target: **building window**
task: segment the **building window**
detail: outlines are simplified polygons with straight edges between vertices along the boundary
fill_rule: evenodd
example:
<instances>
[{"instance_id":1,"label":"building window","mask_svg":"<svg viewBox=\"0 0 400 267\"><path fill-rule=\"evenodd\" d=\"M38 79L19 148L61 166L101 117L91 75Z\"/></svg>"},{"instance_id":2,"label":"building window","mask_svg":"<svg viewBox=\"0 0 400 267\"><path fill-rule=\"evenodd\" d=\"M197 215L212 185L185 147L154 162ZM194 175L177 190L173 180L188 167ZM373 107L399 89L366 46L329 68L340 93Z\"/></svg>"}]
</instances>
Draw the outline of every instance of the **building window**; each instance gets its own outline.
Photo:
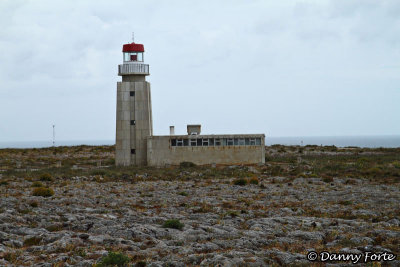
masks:
<instances>
[{"instance_id":1,"label":"building window","mask_svg":"<svg viewBox=\"0 0 400 267\"><path fill-rule=\"evenodd\" d=\"M221 139L217 138L219 139L215 139L215 146L221 146Z\"/></svg>"},{"instance_id":2,"label":"building window","mask_svg":"<svg viewBox=\"0 0 400 267\"><path fill-rule=\"evenodd\" d=\"M250 139L249 138L245 138L245 145L250 145Z\"/></svg>"},{"instance_id":3,"label":"building window","mask_svg":"<svg viewBox=\"0 0 400 267\"><path fill-rule=\"evenodd\" d=\"M124 55L124 61L127 62L132 61L136 61L143 62L143 52L125 52Z\"/></svg>"},{"instance_id":4,"label":"building window","mask_svg":"<svg viewBox=\"0 0 400 267\"><path fill-rule=\"evenodd\" d=\"M188 141L190 140L186 139L183 139L183 146L188 146Z\"/></svg>"},{"instance_id":5,"label":"building window","mask_svg":"<svg viewBox=\"0 0 400 267\"><path fill-rule=\"evenodd\" d=\"M197 139L197 146L202 146L202 139Z\"/></svg>"},{"instance_id":6,"label":"building window","mask_svg":"<svg viewBox=\"0 0 400 267\"><path fill-rule=\"evenodd\" d=\"M256 138L256 145L261 145L261 138Z\"/></svg>"},{"instance_id":7,"label":"building window","mask_svg":"<svg viewBox=\"0 0 400 267\"><path fill-rule=\"evenodd\" d=\"M135 96L135 91L130 91L130 96Z\"/></svg>"},{"instance_id":8,"label":"building window","mask_svg":"<svg viewBox=\"0 0 400 267\"><path fill-rule=\"evenodd\" d=\"M135 120L131 120L131 125L135 125Z\"/></svg>"},{"instance_id":9,"label":"building window","mask_svg":"<svg viewBox=\"0 0 400 267\"><path fill-rule=\"evenodd\" d=\"M233 146L234 144L234 139L232 138L228 138L227 141L227 146Z\"/></svg>"},{"instance_id":10,"label":"building window","mask_svg":"<svg viewBox=\"0 0 400 267\"><path fill-rule=\"evenodd\" d=\"M256 143L255 138L250 138L250 145L256 145Z\"/></svg>"},{"instance_id":11,"label":"building window","mask_svg":"<svg viewBox=\"0 0 400 267\"><path fill-rule=\"evenodd\" d=\"M202 139L202 146L209 146L209 141L206 137L205 139Z\"/></svg>"},{"instance_id":12,"label":"building window","mask_svg":"<svg viewBox=\"0 0 400 267\"><path fill-rule=\"evenodd\" d=\"M197 140L195 139L190 139L190 146L197 146Z\"/></svg>"},{"instance_id":13,"label":"building window","mask_svg":"<svg viewBox=\"0 0 400 267\"><path fill-rule=\"evenodd\" d=\"M178 139L176 143L177 143L177 146L183 146L183 140L182 139Z\"/></svg>"},{"instance_id":14,"label":"building window","mask_svg":"<svg viewBox=\"0 0 400 267\"><path fill-rule=\"evenodd\" d=\"M215 139L211 138L209 140L209 146L214 146L214 140Z\"/></svg>"},{"instance_id":15,"label":"building window","mask_svg":"<svg viewBox=\"0 0 400 267\"><path fill-rule=\"evenodd\" d=\"M131 149L131 154L135 154L136 150L135 152L135 149Z\"/></svg>"},{"instance_id":16,"label":"building window","mask_svg":"<svg viewBox=\"0 0 400 267\"><path fill-rule=\"evenodd\" d=\"M171 146L176 146L176 139L171 139Z\"/></svg>"},{"instance_id":17,"label":"building window","mask_svg":"<svg viewBox=\"0 0 400 267\"><path fill-rule=\"evenodd\" d=\"M245 139L243 138L239 138L238 141L238 145L241 146L245 145Z\"/></svg>"}]
</instances>

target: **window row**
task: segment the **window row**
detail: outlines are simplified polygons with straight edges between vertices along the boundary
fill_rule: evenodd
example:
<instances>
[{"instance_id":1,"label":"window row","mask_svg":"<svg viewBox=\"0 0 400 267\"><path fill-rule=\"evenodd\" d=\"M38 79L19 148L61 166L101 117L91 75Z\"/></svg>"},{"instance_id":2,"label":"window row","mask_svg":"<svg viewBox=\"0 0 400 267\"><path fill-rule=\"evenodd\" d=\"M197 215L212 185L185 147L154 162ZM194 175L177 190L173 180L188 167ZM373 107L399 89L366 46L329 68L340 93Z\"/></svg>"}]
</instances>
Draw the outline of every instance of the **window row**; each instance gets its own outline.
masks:
<instances>
[{"instance_id":1,"label":"window row","mask_svg":"<svg viewBox=\"0 0 400 267\"><path fill-rule=\"evenodd\" d=\"M171 146L236 146L257 145L261 145L261 138L191 138L189 139L171 139Z\"/></svg>"}]
</instances>

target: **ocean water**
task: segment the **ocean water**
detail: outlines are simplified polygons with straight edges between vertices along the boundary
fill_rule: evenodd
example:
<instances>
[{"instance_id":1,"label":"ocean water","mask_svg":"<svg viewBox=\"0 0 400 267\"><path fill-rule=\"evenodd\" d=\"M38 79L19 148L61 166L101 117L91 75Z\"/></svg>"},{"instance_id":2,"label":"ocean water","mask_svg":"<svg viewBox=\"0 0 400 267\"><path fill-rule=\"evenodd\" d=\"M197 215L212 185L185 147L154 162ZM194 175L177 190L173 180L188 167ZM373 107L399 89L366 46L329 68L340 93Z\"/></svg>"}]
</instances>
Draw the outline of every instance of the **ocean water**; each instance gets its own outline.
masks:
<instances>
[{"instance_id":1,"label":"ocean water","mask_svg":"<svg viewBox=\"0 0 400 267\"><path fill-rule=\"evenodd\" d=\"M267 145L279 144L286 145L320 145L329 146L333 145L339 147L347 147L351 146L360 147L373 148L382 147L391 148L400 147L400 135L390 135L386 136L336 136L328 137L330 136L316 137L266 137L265 141Z\"/></svg>"},{"instance_id":2,"label":"ocean water","mask_svg":"<svg viewBox=\"0 0 400 267\"><path fill-rule=\"evenodd\" d=\"M22 142L0 142L0 148L40 148L49 147L53 146L52 141L24 141ZM115 140L72 140L68 141L56 141L55 146L68 146L89 145L113 145L115 144Z\"/></svg>"},{"instance_id":3,"label":"ocean water","mask_svg":"<svg viewBox=\"0 0 400 267\"><path fill-rule=\"evenodd\" d=\"M338 147L346 147L350 146L374 148L379 147L385 147L389 148L400 147L400 135L386 136L339 136L327 137L329 136L317 137L266 137L265 141L268 146L273 144L292 145L322 145L327 146L334 145ZM0 148L35 148L52 147L52 141L25 141L23 142L0 142ZM69 141L56 141L55 146L95 145L115 145L115 140L71 140Z\"/></svg>"}]
</instances>

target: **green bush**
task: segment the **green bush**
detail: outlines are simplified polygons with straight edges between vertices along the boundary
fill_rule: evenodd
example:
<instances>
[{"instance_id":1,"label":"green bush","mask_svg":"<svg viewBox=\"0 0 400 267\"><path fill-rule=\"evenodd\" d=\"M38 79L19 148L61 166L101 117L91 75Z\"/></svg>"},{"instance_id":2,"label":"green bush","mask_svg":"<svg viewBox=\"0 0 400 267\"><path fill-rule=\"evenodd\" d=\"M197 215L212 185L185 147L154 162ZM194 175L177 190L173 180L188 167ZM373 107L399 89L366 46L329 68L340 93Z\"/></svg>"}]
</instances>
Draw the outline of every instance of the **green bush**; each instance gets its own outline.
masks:
<instances>
[{"instance_id":1,"label":"green bush","mask_svg":"<svg viewBox=\"0 0 400 267\"><path fill-rule=\"evenodd\" d=\"M135 266L136 267L144 267L148 264L144 261L140 261L136 263Z\"/></svg>"},{"instance_id":2,"label":"green bush","mask_svg":"<svg viewBox=\"0 0 400 267\"><path fill-rule=\"evenodd\" d=\"M108 255L103 257L96 266L102 267L109 266L119 266L117 267L127 266L130 261L129 257L121 253L117 252L109 252Z\"/></svg>"},{"instance_id":3,"label":"green bush","mask_svg":"<svg viewBox=\"0 0 400 267\"><path fill-rule=\"evenodd\" d=\"M30 204L29 205L34 208L38 207L38 202L36 201L32 201L28 203Z\"/></svg>"},{"instance_id":4,"label":"green bush","mask_svg":"<svg viewBox=\"0 0 400 267\"><path fill-rule=\"evenodd\" d=\"M188 196L188 193L186 192L182 192L184 191L180 192L177 194L183 196Z\"/></svg>"},{"instance_id":5,"label":"green bush","mask_svg":"<svg viewBox=\"0 0 400 267\"><path fill-rule=\"evenodd\" d=\"M38 187L34 189L32 194L34 195L32 196L36 196L49 197L53 195L54 195L54 193L53 189L44 187Z\"/></svg>"},{"instance_id":6,"label":"green bush","mask_svg":"<svg viewBox=\"0 0 400 267\"><path fill-rule=\"evenodd\" d=\"M43 185L40 181L36 181L32 183L32 187L43 187Z\"/></svg>"},{"instance_id":7,"label":"green bush","mask_svg":"<svg viewBox=\"0 0 400 267\"><path fill-rule=\"evenodd\" d=\"M243 178L239 178L241 179L237 179L232 183L235 185L243 186L247 184L247 180Z\"/></svg>"},{"instance_id":8,"label":"green bush","mask_svg":"<svg viewBox=\"0 0 400 267\"><path fill-rule=\"evenodd\" d=\"M255 184L256 186L259 182L258 178L256 177L252 177L254 178L251 178L249 182L251 183L249 184Z\"/></svg>"},{"instance_id":9,"label":"green bush","mask_svg":"<svg viewBox=\"0 0 400 267\"><path fill-rule=\"evenodd\" d=\"M352 201L348 200L344 200L337 202L342 205L351 205L352 203Z\"/></svg>"},{"instance_id":10,"label":"green bush","mask_svg":"<svg viewBox=\"0 0 400 267\"><path fill-rule=\"evenodd\" d=\"M41 175L40 178L41 181L53 181L53 176L52 178L51 174L47 173L45 173Z\"/></svg>"},{"instance_id":11,"label":"green bush","mask_svg":"<svg viewBox=\"0 0 400 267\"><path fill-rule=\"evenodd\" d=\"M332 183L334 181L333 177L326 176L325 178L324 176L323 180L322 178L323 182L328 183Z\"/></svg>"},{"instance_id":12,"label":"green bush","mask_svg":"<svg viewBox=\"0 0 400 267\"><path fill-rule=\"evenodd\" d=\"M183 222L182 224L178 219L172 219L165 221L163 225L164 228L168 228L182 230L184 226Z\"/></svg>"}]
</instances>

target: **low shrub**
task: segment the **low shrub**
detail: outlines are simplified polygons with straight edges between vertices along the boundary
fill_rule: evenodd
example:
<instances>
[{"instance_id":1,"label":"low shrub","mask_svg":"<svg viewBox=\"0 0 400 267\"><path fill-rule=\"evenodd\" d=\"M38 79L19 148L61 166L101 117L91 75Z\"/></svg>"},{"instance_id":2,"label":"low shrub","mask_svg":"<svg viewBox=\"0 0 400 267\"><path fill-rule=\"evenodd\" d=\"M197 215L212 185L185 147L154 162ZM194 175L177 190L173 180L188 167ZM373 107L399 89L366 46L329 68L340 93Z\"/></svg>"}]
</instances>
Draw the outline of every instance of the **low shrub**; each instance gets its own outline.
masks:
<instances>
[{"instance_id":1,"label":"low shrub","mask_svg":"<svg viewBox=\"0 0 400 267\"><path fill-rule=\"evenodd\" d=\"M32 187L43 187L43 185L40 181L36 181L32 183Z\"/></svg>"},{"instance_id":2,"label":"low shrub","mask_svg":"<svg viewBox=\"0 0 400 267\"><path fill-rule=\"evenodd\" d=\"M24 246L32 246L39 245L40 241L41 243L42 237L38 236L34 236L29 238L28 238L24 240L24 243L23 241Z\"/></svg>"},{"instance_id":3,"label":"low shrub","mask_svg":"<svg viewBox=\"0 0 400 267\"><path fill-rule=\"evenodd\" d=\"M34 189L32 194L34 195L32 196L36 196L49 197L54 195L54 193L53 189L44 187L38 187Z\"/></svg>"},{"instance_id":4,"label":"low shrub","mask_svg":"<svg viewBox=\"0 0 400 267\"><path fill-rule=\"evenodd\" d=\"M42 173L44 174L40 175L40 180L43 181L53 181L53 176L52 178L51 174L47 173Z\"/></svg>"},{"instance_id":5,"label":"low shrub","mask_svg":"<svg viewBox=\"0 0 400 267\"><path fill-rule=\"evenodd\" d=\"M238 179L236 179L233 183L234 185L245 186L247 184L247 180L242 178Z\"/></svg>"},{"instance_id":6,"label":"low shrub","mask_svg":"<svg viewBox=\"0 0 400 267\"><path fill-rule=\"evenodd\" d=\"M228 214L230 216L233 218L237 217L239 215L237 211L229 211Z\"/></svg>"},{"instance_id":7,"label":"low shrub","mask_svg":"<svg viewBox=\"0 0 400 267\"><path fill-rule=\"evenodd\" d=\"M332 177L326 176L328 177L324 177L323 180L322 178L323 182L328 183L330 183L334 181L333 177Z\"/></svg>"},{"instance_id":8,"label":"low shrub","mask_svg":"<svg viewBox=\"0 0 400 267\"><path fill-rule=\"evenodd\" d=\"M183 222L182 224L178 219L172 219L165 221L163 225L163 228L168 228L182 230L184 226Z\"/></svg>"},{"instance_id":9,"label":"low shrub","mask_svg":"<svg viewBox=\"0 0 400 267\"><path fill-rule=\"evenodd\" d=\"M128 266L129 261L130 263L130 258L124 254L119 252L109 252L107 256L102 257L96 266L100 267L111 266L117 266L119 267Z\"/></svg>"},{"instance_id":10,"label":"low shrub","mask_svg":"<svg viewBox=\"0 0 400 267\"><path fill-rule=\"evenodd\" d=\"M32 201L28 203L30 204L29 205L34 208L38 207L38 202L36 201Z\"/></svg>"},{"instance_id":11,"label":"low shrub","mask_svg":"<svg viewBox=\"0 0 400 267\"><path fill-rule=\"evenodd\" d=\"M180 165L181 168L187 168L194 167L197 165L192 162L181 162Z\"/></svg>"},{"instance_id":12,"label":"low shrub","mask_svg":"<svg viewBox=\"0 0 400 267\"><path fill-rule=\"evenodd\" d=\"M144 267L148 264L144 261L140 261L136 263L135 266L136 267Z\"/></svg>"},{"instance_id":13,"label":"low shrub","mask_svg":"<svg viewBox=\"0 0 400 267\"><path fill-rule=\"evenodd\" d=\"M342 205L351 205L352 203L352 201L348 200L344 200L337 202Z\"/></svg>"},{"instance_id":14,"label":"low shrub","mask_svg":"<svg viewBox=\"0 0 400 267\"><path fill-rule=\"evenodd\" d=\"M54 224L52 225L51 225L47 227L46 226L46 230L48 230L50 232L54 232L61 231L63 228L61 224Z\"/></svg>"},{"instance_id":15,"label":"low shrub","mask_svg":"<svg viewBox=\"0 0 400 267\"><path fill-rule=\"evenodd\" d=\"M257 177L252 177L254 178L251 178L249 182L251 184L255 184L256 186L259 182L259 181Z\"/></svg>"}]
</instances>

